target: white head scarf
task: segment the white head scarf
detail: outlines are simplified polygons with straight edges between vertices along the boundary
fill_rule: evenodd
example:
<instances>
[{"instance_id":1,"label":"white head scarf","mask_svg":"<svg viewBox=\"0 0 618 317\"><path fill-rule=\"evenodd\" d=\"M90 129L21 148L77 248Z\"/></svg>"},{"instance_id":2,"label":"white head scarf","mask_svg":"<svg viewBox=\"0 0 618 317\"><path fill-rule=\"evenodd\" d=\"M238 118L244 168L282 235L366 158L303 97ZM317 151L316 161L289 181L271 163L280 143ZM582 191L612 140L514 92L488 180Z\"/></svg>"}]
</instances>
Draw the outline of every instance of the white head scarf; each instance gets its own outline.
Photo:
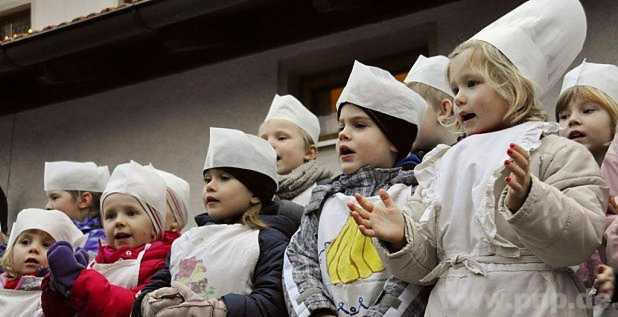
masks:
<instances>
[{"instance_id":1,"label":"white head scarf","mask_svg":"<svg viewBox=\"0 0 618 317\"><path fill-rule=\"evenodd\" d=\"M365 65L355 60L352 71L346 84L336 104L338 110L341 105L345 103L350 103L365 108L380 112L416 125L420 123L426 108L426 104L423 98L394 77L388 72L379 68Z\"/></svg>"},{"instance_id":2,"label":"white head scarf","mask_svg":"<svg viewBox=\"0 0 618 317\"><path fill-rule=\"evenodd\" d=\"M440 55L433 56L428 58L420 54L403 82L408 85L415 82L421 83L430 86L443 92L451 97L454 97L453 93L448 82L447 75L449 60L447 57Z\"/></svg>"},{"instance_id":3,"label":"white head scarf","mask_svg":"<svg viewBox=\"0 0 618 317\"><path fill-rule=\"evenodd\" d=\"M184 228L188 220L188 207L190 203L190 187L189 183L174 174L154 168L152 165L148 165L165 181L167 188L167 193L171 203L171 211L175 218L180 228L180 229Z\"/></svg>"},{"instance_id":4,"label":"white head scarf","mask_svg":"<svg viewBox=\"0 0 618 317\"><path fill-rule=\"evenodd\" d=\"M209 145L203 171L214 168L238 168L253 171L264 175L272 179L275 184L277 184L278 175L276 171L276 153L270 144L266 141L254 135L246 134L240 130L211 127Z\"/></svg>"},{"instance_id":5,"label":"white head scarf","mask_svg":"<svg viewBox=\"0 0 618 317\"><path fill-rule=\"evenodd\" d=\"M67 215L60 211L56 210L48 210L31 208L22 210L17 216L16 222L12 226L7 247L12 248L20 234L28 230L36 229L46 232L56 241L66 241L76 247L82 244L86 238L83 234L71 220Z\"/></svg>"},{"instance_id":6,"label":"white head scarf","mask_svg":"<svg viewBox=\"0 0 618 317\"><path fill-rule=\"evenodd\" d=\"M275 95L268 113L264 121L267 121L271 119L281 119L289 121L293 123L306 132L311 138L316 145L318 141L320 133L320 126L318 118L301 103L298 99L291 95L285 95L283 96Z\"/></svg>"},{"instance_id":7,"label":"white head scarf","mask_svg":"<svg viewBox=\"0 0 618 317\"><path fill-rule=\"evenodd\" d=\"M166 211L166 197L167 189L165 181L152 169L133 161L130 162L118 165L111 174L110 178L101 198L101 213L103 213L105 200L112 194L117 193L126 194L135 198L142 206L152 222L157 236L160 237L164 230L164 223Z\"/></svg>"},{"instance_id":8,"label":"white head scarf","mask_svg":"<svg viewBox=\"0 0 618 317\"><path fill-rule=\"evenodd\" d=\"M109 170L107 166L98 166L92 162L82 162L59 161L55 162L45 162L44 177L44 191L63 190L73 190L95 192L101 193L105 188L109 175Z\"/></svg>"},{"instance_id":9,"label":"white head scarf","mask_svg":"<svg viewBox=\"0 0 618 317\"><path fill-rule=\"evenodd\" d=\"M581 64L570 71L564 76L563 82L560 94L562 95L568 89L575 86L589 86L600 90L606 94L618 103L618 68L616 65L606 64L588 63L584 60Z\"/></svg>"},{"instance_id":10,"label":"white head scarf","mask_svg":"<svg viewBox=\"0 0 618 317\"><path fill-rule=\"evenodd\" d=\"M489 25L471 38L484 41L497 48L514 64L525 77L533 82L540 97L544 95L560 78L582 49L586 36L587 27L584 9L578 0L529 0Z\"/></svg>"}]
</instances>

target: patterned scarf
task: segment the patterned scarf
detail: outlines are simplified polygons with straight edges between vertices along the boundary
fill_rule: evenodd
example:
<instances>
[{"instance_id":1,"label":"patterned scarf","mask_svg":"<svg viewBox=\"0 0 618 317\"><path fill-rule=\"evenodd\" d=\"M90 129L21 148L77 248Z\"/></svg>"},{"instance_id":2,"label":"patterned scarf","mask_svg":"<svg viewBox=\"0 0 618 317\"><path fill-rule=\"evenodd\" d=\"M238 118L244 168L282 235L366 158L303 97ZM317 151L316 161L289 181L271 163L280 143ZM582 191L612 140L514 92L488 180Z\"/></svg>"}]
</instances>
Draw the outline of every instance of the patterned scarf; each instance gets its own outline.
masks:
<instances>
[{"instance_id":1,"label":"patterned scarf","mask_svg":"<svg viewBox=\"0 0 618 317\"><path fill-rule=\"evenodd\" d=\"M386 190L394 184L402 183L408 186L413 186L417 185L413 170L403 170L397 167L393 168L376 168L369 166L364 166L354 173L348 175L342 174L334 178L330 183L316 186L312 193L311 200L305 209L306 213L317 211L321 211L324 202L331 196L336 193L342 193L350 196L359 193L364 196L370 196L375 195L380 188L384 188Z\"/></svg>"},{"instance_id":2,"label":"patterned scarf","mask_svg":"<svg viewBox=\"0 0 618 317\"><path fill-rule=\"evenodd\" d=\"M288 174L280 177L279 184L279 188L277 194L277 196L281 199L289 200L294 198L316 183L329 178L332 176L332 172L327 170L318 164L317 160L313 160L301 165Z\"/></svg>"}]
</instances>

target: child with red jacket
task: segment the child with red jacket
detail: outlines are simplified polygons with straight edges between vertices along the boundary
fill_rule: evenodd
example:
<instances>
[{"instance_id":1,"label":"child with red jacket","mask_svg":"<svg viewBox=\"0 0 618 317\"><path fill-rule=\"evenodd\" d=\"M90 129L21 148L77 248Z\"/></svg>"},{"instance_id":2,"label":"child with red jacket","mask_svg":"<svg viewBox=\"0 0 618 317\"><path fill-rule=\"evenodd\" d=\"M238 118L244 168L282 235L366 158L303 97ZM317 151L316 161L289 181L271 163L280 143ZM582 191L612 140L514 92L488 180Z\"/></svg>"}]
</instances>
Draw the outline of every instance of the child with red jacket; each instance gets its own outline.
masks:
<instances>
[{"instance_id":1,"label":"child with red jacket","mask_svg":"<svg viewBox=\"0 0 618 317\"><path fill-rule=\"evenodd\" d=\"M132 161L117 166L110 178L101 199L101 216L108 244L101 246L95 260L88 264L75 257L73 251L63 243L56 243L47 251L51 278L44 280L42 300L43 312L48 316L71 316L76 314L80 316L129 316L135 295L147 284L153 274L164 265L172 243L171 239L163 238L166 207L166 185L164 180L152 169Z\"/></svg>"}]
</instances>

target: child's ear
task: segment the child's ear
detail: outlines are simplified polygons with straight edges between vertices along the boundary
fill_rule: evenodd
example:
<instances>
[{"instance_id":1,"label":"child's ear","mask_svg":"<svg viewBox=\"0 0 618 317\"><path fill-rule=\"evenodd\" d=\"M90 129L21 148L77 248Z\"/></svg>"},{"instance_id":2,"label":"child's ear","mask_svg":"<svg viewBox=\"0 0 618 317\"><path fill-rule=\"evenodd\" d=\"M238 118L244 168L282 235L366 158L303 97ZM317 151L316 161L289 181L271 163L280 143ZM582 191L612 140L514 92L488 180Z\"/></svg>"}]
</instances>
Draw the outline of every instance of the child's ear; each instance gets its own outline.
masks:
<instances>
[{"instance_id":1,"label":"child's ear","mask_svg":"<svg viewBox=\"0 0 618 317\"><path fill-rule=\"evenodd\" d=\"M440 103L439 108L438 118L441 119L445 119L449 117L453 116L453 104L451 100L447 99L443 99Z\"/></svg>"},{"instance_id":2,"label":"child's ear","mask_svg":"<svg viewBox=\"0 0 618 317\"><path fill-rule=\"evenodd\" d=\"M79 199L78 206L81 209L86 209L91 207L93 202L94 197L93 196L91 192L83 192L80 197Z\"/></svg>"},{"instance_id":3,"label":"child's ear","mask_svg":"<svg viewBox=\"0 0 618 317\"><path fill-rule=\"evenodd\" d=\"M318 150L316 145L311 145L306 151L306 152L304 156L304 161L306 162L317 159L318 155Z\"/></svg>"},{"instance_id":4,"label":"child's ear","mask_svg":"<svg viewBox=\"0 0 618 317\"><path fill-rule=\"evenodd\" d=\"M256 205L261 203L261 201L257 196L253 195L252 196L250 199L250 203L253 205Z\"/></svg>"}]
</instances>

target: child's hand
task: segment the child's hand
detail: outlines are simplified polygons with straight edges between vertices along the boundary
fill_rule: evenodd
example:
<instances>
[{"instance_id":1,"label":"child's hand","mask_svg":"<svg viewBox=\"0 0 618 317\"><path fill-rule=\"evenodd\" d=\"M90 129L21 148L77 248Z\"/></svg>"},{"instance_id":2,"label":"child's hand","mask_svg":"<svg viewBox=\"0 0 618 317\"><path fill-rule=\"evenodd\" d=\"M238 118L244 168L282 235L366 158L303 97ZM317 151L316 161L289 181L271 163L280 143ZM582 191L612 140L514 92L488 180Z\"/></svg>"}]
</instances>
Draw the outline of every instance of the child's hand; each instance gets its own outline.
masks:
<instances>
[{"instance_id":1,"label":"child's hand","mask_svg":"<svg viewBox=\"0 0 618 317\"><path fill-rule=\"evenodd\" d=\"M515 144L511 144L507 152L510 158L504 162L505 165L510 174L505 180L508 187L508 190L506 200L506 204L510 211L514 213L522 206L526 199L530 190L531 183L531 179L529 171L529 154L521 147Z\"/></svg>"},{"instance_id":2,"label":"child's hand","mask_svg":"<svg viewBox=\"0 0 618 317\"><path fill-rule=\"evenodd\" d=\"M79 252L76 255L73 250L72 245L65 241L58 241L51 246L48 250L47 253L49 268L51 275L50 287L67 297L75 281L81 272L86 266L79 262L83 261Z\"/></svg>"},{"instance_id":3,"label":"child's hand","mask_svg":"<svg viewBox=\"0 0 618 317\"><path fill-rule=\"evenodd\" d=\"M605 265L600 265L597 269L597 273L595 282L595 286L597 289L597 295L603 298L608 301L612 298L614 291L614 273L613 269L609 266Z\"/></svg>"},{"instance_id":4,"label":"child's hand","mask_svg":"<svg viewBox=\"0 0 618 317\"><path fill-rule=\"evenodd\" d=\"M358 204L351 202L348 203L348 207L351 211L351 215L359 226L359 228L364 235L371 237L375 237L391 244L390 251L395 252L401 249L404 245L404 220L401 212L384 189L379 189L379 195L385 206L375 205L359 194L354 195Z\"/></svg>"}]
</instances>

